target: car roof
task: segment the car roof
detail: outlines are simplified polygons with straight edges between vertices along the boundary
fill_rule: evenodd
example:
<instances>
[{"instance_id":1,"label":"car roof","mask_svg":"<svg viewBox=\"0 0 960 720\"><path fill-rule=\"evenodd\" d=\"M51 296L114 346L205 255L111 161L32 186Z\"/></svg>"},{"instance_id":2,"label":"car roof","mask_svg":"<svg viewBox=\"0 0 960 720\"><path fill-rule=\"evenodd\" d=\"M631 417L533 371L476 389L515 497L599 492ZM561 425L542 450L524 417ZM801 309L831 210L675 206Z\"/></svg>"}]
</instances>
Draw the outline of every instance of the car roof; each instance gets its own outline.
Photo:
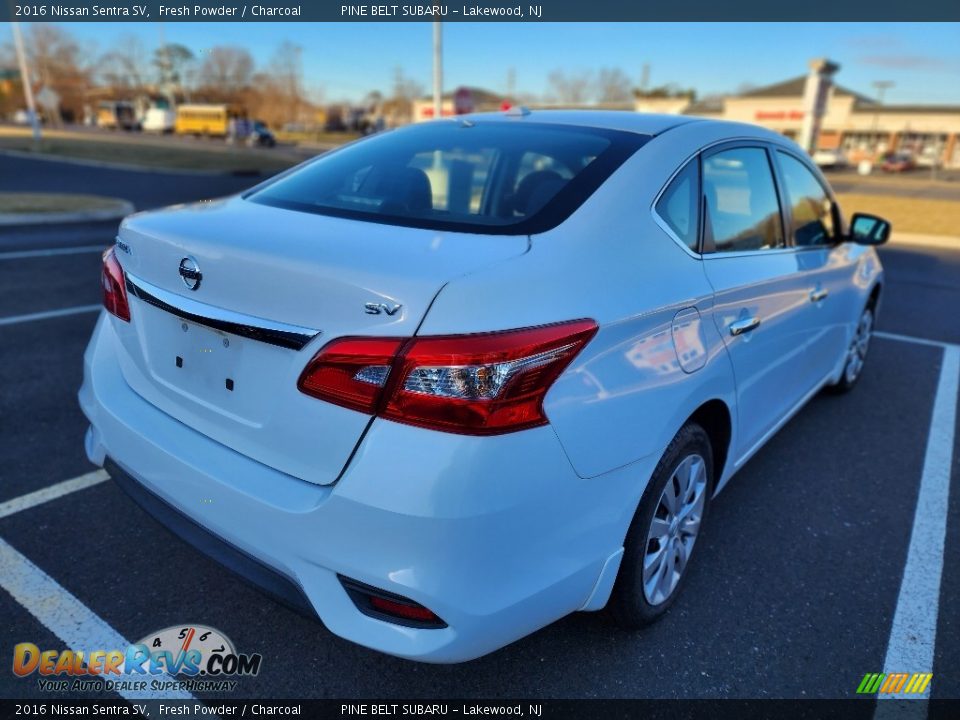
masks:
<instances>
[{"instance_id":1,"label":"car roof","mask_svg":"<svg viewBox=\"0 0 960 720\"><path fill-rule=\"evenodd\" d=\"M627 110L527 110L522 107L502 112L477 113L446 118L445 121L461 122L467 120L471 122L522 123L526 122L540 124L549 123L574 127L588 127L630 132L650 137L654 137L674 128L695 125L706 130L722 131L733 137L750 138L791 145L790 141L781 134L763 127L749 123L681 115L645 113Z\"/></svg>"},{"instance_id":2,"label":"car roof","mask_svg":"<svg viewBox=\"0 0 960 720\"><path fill-rule=\"evenodd\" d=\"M501 112L474 113L451 118L456 121L487 122L513 122L548 123L562 125L599 128L632 132L645 135L656 135L677 126L697 122L706 122L701 118L677 115L640 113L628 110L528 110L519 108Z\"/></svg>"}]
</instances>

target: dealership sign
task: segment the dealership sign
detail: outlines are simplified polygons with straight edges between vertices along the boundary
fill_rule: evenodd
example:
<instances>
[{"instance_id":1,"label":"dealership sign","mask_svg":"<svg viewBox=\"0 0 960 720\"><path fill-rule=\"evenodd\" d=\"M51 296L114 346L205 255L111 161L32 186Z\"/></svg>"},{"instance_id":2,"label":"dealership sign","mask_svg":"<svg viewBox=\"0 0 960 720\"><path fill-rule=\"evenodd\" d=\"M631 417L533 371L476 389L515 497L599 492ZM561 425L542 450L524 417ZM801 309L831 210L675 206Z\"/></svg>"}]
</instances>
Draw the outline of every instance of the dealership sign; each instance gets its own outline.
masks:
<instances>
[{"instance_id":1,"label":"dealership sign","mask_svg":"<svg viewBox=\"0 0 960 720\"><path fill-rule=\"evenodd\" d=\"M256 676L260 671L262 656L258 653L249 654L237 652L232 641L216 629L201 625L179 625L150 634L125 648L97 648L57 650L41 650L35 643L23 642L15 645L13 655L13 673L22 678L37 674L40 690L51 691L133 691L178 689L193 690L234 690L237 684L233 678L240 676ZM172 680L170 676L180 675L186 680Z\"/></svg>"},{"instance_id":2,"label":"dealership sign","mask_svg":"<svg viewBox=\"0 0 960 720\"><path fill-rule=\"evenodd\" d=\"M804 117L804 112L797 110L783 111L766 111L758 110L755 114L755 120L802 120Z\"/></svg>"}]
</instances>

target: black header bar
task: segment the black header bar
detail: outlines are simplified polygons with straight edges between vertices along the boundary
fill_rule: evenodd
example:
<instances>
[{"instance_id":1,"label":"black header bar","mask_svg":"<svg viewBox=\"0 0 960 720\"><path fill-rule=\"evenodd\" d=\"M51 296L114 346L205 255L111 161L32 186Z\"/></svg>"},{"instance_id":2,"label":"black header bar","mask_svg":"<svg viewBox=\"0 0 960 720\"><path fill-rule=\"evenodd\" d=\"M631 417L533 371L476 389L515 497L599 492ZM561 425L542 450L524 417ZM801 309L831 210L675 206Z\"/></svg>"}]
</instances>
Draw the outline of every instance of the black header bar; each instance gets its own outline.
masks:
<instances>
[{"instance_id":1,"label":"black header bar","mask_svg":"<svg viewBox=\"0 0 960 720\"><path fill-rule=\"evenodd\" d=\"M229 0L162 0L0 0L0 21L45 22L358 22L421 22L437 20L449 22L534 22L688 21L739 22L749 21L836 22L885 22L960 21L960 2L956 0L919 0L909 3L880 0L683 0L676 2L665 0L484 0L433 3L391 0L380 3L357 0L263 0L256 2ZM815 31L798 28L798 33Z\"/></svg>"},{"instance_id":2,"label":"black header bar","mask_svg":"<svg viewBox=\"0 0 960 720\"><path fill-rule=\"evenodd\" d=\"M270 700L241 699L149 700L123 699L79 700L63 698L32 700L0 700L1 717L118 716L125 714L148 718L245 718L268 717L365 720L411 720L415 718L480 720L492 717L532 720L700 720L772 720L872 720L879 704L886 706L891 717L913 717L918 707L927 712L929 720L955 720L960 710L960 699L906 700L868 698L853 700L548 700L531 699L473 700L401 699L359 700Z\"/></svg>"}]
</instances>

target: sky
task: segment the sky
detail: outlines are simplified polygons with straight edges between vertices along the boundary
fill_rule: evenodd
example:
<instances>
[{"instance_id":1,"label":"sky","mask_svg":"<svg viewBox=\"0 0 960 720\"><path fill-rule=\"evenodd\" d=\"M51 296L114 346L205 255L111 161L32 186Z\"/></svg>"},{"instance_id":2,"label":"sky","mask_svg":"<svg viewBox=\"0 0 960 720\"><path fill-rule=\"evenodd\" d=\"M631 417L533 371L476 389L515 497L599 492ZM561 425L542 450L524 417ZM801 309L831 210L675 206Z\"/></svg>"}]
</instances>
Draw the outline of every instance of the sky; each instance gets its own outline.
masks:
<instances>
[{"instance_id":1,"label":"sky","mask_svg":"<svg viewBox=\"0 0 960 720\"><path fill-rule=\"evenodd\" d=\"M746 85L761 86L805 74L809 59L826 56L840 64L836 83L871 96L873 81L893 81L884 101L892 103L960 104L960 23L672 23L444 23L444 90L466 85L506 92L510 68L514 69L517 91L541 95L547 90L549 73L556 69L575 72L611 67L622 68L638 86L644 64L650 65L650 87L671 83L695 88L700 96L736 91ZM401 66L406 74L430 89L432 61L432 23L70 23L68 30L102 52L124 35L136 34L150 51L159 44L161 31L168 42L182 43L198 54L215 44L247 47L259 65L266 65L275 48L285 39L301 45L305 84L316 100L358 100L373 88L389 94L395 67Z\"/></svg>"}]
</instances>

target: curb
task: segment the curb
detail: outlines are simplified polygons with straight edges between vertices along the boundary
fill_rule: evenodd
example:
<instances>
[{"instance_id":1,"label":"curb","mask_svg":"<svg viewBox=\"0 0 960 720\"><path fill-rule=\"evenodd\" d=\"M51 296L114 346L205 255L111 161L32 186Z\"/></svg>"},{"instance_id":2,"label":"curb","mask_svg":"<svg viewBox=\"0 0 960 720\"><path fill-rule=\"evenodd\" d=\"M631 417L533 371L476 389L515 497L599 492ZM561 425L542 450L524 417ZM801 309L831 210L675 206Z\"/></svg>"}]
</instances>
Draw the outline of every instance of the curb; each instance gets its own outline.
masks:
<instances>
[{"instance_id":1,"label":"curb","mask_svg":"<svg viewBox=\"0 0 960 720\"><path fill-rule=\"evenodd\" d=\"M82 211L55 213L18 213L0 214L0 228L39 225L97 222L119 220L136 211L134 205L126 200L118 200L116 207Z\"/></svg>"}]
</instances>

